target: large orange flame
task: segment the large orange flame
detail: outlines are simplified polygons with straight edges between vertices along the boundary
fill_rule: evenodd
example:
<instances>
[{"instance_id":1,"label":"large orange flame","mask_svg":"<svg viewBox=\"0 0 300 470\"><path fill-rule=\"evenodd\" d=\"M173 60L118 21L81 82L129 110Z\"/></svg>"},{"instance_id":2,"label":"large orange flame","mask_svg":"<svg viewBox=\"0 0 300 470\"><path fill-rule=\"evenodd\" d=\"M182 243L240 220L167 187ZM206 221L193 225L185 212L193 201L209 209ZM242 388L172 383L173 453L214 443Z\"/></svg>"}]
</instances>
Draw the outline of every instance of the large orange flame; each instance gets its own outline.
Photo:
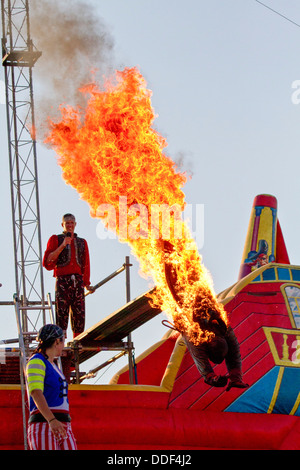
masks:
<instances>
[{"instance_id":1,"label":"large orange flame","mask_svg":"<svg viewBox=\"0 0 300 470\"><path fill-rule=\"evenodd\" d=\"M50 122L50 131L46 140L56 151L65 181L77 190L81 197L89 204L92 216L101 218L111 230L115 230L120 240L129 244L140 263L141 271L154 280L156 288L151 301L171 317L176 328L187 334L196 345L214 334L205 327L212 313L227 324L227 317L222 305L218 304L211 283L209 274L203 265L196 246L182 217L185 204L185 198L182 188L186 181L186 175L177 170L173 161L164 154L167 141L152 128L155 117L151 102L151 91L147 89L145 80L136 68L126 68L106 83L102 90L94 83L81 89L88 97L86 108L61 107L62 119L59 123Z\"/></svg>"}]
</instances>

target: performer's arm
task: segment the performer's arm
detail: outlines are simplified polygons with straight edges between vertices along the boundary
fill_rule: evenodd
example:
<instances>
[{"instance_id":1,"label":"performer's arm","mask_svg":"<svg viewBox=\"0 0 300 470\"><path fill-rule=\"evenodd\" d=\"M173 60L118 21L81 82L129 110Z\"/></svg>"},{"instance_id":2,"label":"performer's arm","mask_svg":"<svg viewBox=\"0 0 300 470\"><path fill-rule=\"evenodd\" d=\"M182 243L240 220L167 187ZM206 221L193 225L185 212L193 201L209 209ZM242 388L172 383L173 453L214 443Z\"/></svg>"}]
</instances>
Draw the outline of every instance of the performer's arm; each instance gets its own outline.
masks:
<instances>
[{"instance_id":1,"label":"performer's arm","mask_svg":"<svg viewBox=\"0 0 300 470\"><path fill-rule=\"evenodd\" d=\"M43 265L47 270L51 270L54 269L57 260L60 254L67 245L70 245L71 241L71 237L65 237L61 245L57 246L58 244L58 239L56 235L53 235L49 240L47 245L47 249L46 249L43 260Z\"/></svg>"}]
</instances>

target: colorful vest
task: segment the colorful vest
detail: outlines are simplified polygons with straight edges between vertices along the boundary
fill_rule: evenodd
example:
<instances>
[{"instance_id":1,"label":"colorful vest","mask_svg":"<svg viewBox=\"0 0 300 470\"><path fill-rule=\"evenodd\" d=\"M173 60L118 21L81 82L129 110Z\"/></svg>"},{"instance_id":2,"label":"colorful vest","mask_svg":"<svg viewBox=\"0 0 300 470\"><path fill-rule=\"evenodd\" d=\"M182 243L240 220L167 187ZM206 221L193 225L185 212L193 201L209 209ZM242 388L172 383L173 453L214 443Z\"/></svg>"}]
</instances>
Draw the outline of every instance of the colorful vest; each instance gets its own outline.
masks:
<instances>
[{"instance_id":1,"label":"colorful vest","mask_svg":"<svg viewBox=\"0 0 300 470\"><path fill-rule=\"evenodd\" d=\"M75 255L77 264L83 269L84 268L85 254L85 241L83 238L79 238L75 233L74 236ZM71 259L71 249L65 247L58 257L56 267L65 267L70 263ZM66 236L63 232L62 234L57 235L58 239L58 246L60 246Z\"/></svg>"},{"instance_id":2,"label":"colorful vest","mask_svg":"<svg viewBox=\"0 0 300 470\"><path fill-rule=\"evenodd\" d=\"M36 353L29 361L27 365L26 375L28 391L29 395L34 389L38 389L42 391L49 407L53 411L58 411L66 413L69 411L68 392L68 384L62 372L57 367L52 365L42 354ZM30 395L30 414L38 412L38 410L34 401Z\"/></svg>"}]
</instances>

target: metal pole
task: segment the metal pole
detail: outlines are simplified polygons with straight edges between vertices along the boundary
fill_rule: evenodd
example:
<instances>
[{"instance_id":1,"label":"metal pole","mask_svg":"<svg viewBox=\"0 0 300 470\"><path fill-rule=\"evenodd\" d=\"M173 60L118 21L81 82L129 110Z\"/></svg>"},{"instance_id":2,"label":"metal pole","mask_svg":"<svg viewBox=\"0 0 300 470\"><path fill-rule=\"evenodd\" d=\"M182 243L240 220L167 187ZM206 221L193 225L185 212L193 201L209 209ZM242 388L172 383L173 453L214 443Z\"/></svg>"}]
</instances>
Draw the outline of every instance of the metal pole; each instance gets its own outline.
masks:
<instances>
[{"instance_id":1,"label":"metal pole","mask_svg":"<svg viewBox=\"0 0 300 470\"><path fill-rule=\"evenodd\" d=\"M25 405L26 396L25 398L26 392L25 376L26 362L26 353L21 322L21 315L19 305L19 301L15 296L14 300L15 304L15 311L19 337L20 353L20 382L21 386L22 404L23 428L24 446L24 450L28 450L27 436L26 415L26 403Z\"/></svg>"},{"instance_id":2,"label":"metal pole","mask_svg":"<svg viewBox=\"0 0 300 470\"><path fill-rule=\"evenodd\" d=\"M10 178L11 196L12 217L13 237L14 242L15 270L15 279L17 296L19 297L19 282L18 269L17 246L17 239L15 223L14 212L14 198L13 183L12 178ZM4 54L4 50L9 36L10 44L10 49L13 49L12 40L11 28L11 24L10 3L8 10L8 18L9 18L7 27L8 29L6 32L5 15L5 7L4 0L1 0L2 24L2 30L3 34L2 43L2 54ZM7 124L7 135L10 136L12 132L10 119L9 102L9 95L8 91L9 87L8 68L4 67L5 75L6 102ZM10 144L8 147L10 175L12 175L13 171L13 166L12 147Z\"/></svg>"},{"instance_id":3,"label":"metal pole","mask_svg":"<svg viewBox=\"0 0 300 470\"><path fill-rule=\"evenodd\" d=\"M91 370L86 374L84 376L80 377L80 381L87 379L93 378L95 377L97 372L107 366L111 364L126 354L126 351L121 351L121 352L117 354L117 355L111 358L99 366Z\"/></svg>"},{"instance_id":4,"label":"metal pole","mask_svg":"<svg viewBox=\"0 0 300 470\"><path fill-rule=\"evenodd\" d=\"M106 283L111 280L126 269L126 267L125 262L120 268L95 285L94 286L94 291L85 293L85 296L89 295L95 292L98 288L102 286Z\"/></svg>"},{"instance_id":5,"label":"metal pole","mask_svg":"<svg viewBox=\"0 0 300 470\"><path fill-rule=\"evenodd\" d=\"M128 346L128 354L129 372L129 376L130 384L134 384L133 375L133 359L132 355L133 347L131 334L130 332L127 338ZM126 303L129 303L131 299L130 286L130 267L131 265L129 256L126 256L125 261L126 283Z\"/></svg>"}]
</instances>

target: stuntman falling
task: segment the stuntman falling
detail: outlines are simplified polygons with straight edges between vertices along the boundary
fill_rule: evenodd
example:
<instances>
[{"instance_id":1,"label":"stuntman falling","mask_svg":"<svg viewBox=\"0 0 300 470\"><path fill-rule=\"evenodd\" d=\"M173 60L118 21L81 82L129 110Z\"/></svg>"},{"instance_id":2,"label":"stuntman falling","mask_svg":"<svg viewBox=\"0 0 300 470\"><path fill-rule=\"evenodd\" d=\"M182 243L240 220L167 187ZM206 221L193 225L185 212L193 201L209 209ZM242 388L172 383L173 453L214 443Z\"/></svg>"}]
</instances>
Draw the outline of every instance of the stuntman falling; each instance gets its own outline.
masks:
<instances>
[{"instance_id":1,"label":"stuntman falling","mask_svg":"<svg viewBox=\"0 0 300 470\"><path fill-rule=\"evenodd\" d=\"M209 339L196 345L188 336L184 331L180 331L180 327L176 329L181 332L182 336L199 372L203 376L205 383L217 387L223 387L227 385L226 391L229 391L232 387L245 388L249 386L243 382L242 373L242 364L239 345L233 329L224 322L217 311L212 308L204 315L200 312L194 312L194 320L198 322L202 330L211 332L214 335L209 335ZM164 241L165 263L165 272L167 283L172 294L179 306L181 303L180 296L176 290L176 286L177 276L176 269L168 260L167 255L174 252L174 247L170 242ZM220 364L225 360L228 372L228 376L216 375L210 362L216 364Z\"/></svg>"},{"instance_id":2,"label":"stuntman falling","mask_svg":"<svg viewBox=\"0 0 300 470\"><path fill-rule=\"evenodd\" d=\"M227 385L226 391L229 391L232 387L245 388L249 386L243 382L242 373L242 365L239 344L232 328L225 325L220 325L220 320L218 318L219 332L215 326L215 336L211 339L197 345L190 341L188 337L183 334L183 338L199 372L203 377L206 384L217 387L223 387ZM210 362L217 364L221 364L225 360L228 372L228 376L216 375ZM214 312L211 312L211 318L214 318Z\"/></svg>"}]
</instances>

